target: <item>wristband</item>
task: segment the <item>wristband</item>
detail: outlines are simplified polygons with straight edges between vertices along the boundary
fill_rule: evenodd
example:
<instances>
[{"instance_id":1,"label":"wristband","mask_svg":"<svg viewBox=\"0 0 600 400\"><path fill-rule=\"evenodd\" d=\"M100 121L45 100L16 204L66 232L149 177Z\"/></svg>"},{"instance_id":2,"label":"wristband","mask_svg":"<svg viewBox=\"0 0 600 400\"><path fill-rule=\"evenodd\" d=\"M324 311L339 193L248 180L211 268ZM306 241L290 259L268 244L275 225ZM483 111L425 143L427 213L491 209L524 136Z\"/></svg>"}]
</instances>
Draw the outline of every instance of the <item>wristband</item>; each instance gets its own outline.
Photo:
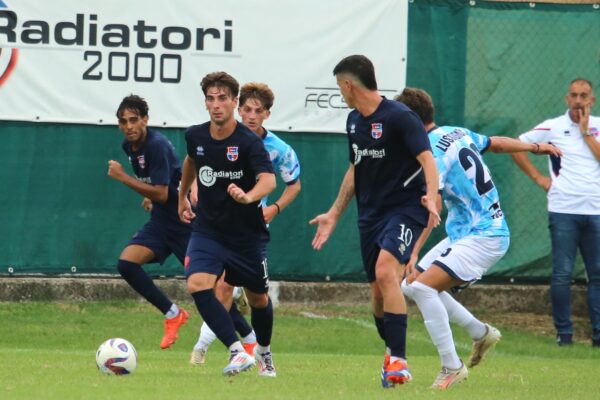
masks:
<instances>
[{"instance_id":1,"label":"wristband","mask_svg":"<svg viewBox=\"0 0 600 400\"><path fill-rule=\"evenodd\" d=\"M539 144L537 143L533 143L536 147L535 149L531 151L532 153L537 154L539 152L540 148Z\"/></svg>"},{"instance_id":2,"label":"wristband","mask_svg":"<svg viewBox=\"0 0 600 400\"><path fill-rule=\"evenodd\" d=\"M588 130L588 131L583 132L581 133L585 136L593 136L592 132Z\"/></svg>"},{"instance_id":3,"label":"wristband","mask_svg":"<svg viewBox=\"0 0 600 400\"><path fill-rule=\"evenodd\" d=\"M277 209L277 214L280 214L281 211L280 207L277 202L274 202L273 204Z\"/></svg>"}]
</instances>

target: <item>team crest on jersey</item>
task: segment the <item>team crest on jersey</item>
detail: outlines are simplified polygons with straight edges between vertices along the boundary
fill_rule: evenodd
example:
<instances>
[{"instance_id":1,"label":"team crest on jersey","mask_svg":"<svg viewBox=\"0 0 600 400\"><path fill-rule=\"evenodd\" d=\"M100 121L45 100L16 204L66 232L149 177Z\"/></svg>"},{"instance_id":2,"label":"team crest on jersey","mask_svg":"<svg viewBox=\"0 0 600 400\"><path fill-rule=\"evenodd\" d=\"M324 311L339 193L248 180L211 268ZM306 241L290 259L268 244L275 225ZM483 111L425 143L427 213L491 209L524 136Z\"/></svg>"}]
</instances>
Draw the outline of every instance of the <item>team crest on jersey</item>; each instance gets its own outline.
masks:
<instances>
[{"instance_id":1,"label":"team crest on jersey","mask_svg":"<svg viewBox=\"0 0 600 400\"><path fill-rule=\"evenodd\" d=\"M141 169L145 169L145 160L144 155L139 155L137 158L138 162L138 166L139 165Z\"/></svg>"},{"instance_id":2,"label":"team crest on jersey","mask_svg":"<svg viewBox=\"0 0 600 400\"><path fill-rule=\"evenodd\" d=\"M372 123L371 126L371 136L375 139L379 139L382 135L383 128L382 123Z\"/></svg>"},{"instance_id":3,"label":"team crest on jersey","mask_svg":"<svg viewBox=\"0 0 600 400\"><path fill-rule=\"evenodd\" d=\"M227 149L227 159L232 162L237 160L239 155L238 150L238 146L228 146Z\"/></svg>"}]
</instances>

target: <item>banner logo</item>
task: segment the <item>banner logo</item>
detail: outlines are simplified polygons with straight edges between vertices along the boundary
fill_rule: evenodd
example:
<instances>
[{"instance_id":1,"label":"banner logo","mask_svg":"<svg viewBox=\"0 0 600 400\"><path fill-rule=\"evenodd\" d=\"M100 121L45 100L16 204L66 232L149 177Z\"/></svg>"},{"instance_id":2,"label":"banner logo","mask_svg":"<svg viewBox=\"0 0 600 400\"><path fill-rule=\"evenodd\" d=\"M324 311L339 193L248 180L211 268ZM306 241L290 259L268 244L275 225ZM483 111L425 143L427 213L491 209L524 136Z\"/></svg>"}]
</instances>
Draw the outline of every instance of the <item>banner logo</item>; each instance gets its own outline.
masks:
<instances>
[{"instance_id":1,"label":"banner logo","mask_svg":"<svg viewBox=\"0 0 600 400\"><path fill-rule=\"evenodd\" d=\"M18 49L14 48L0 48L0 88L9 77L15 68L18 58ZM6 4L1 0L0 1L0 9L4 8L8 8Z\"/></svg>"}]
</instances>

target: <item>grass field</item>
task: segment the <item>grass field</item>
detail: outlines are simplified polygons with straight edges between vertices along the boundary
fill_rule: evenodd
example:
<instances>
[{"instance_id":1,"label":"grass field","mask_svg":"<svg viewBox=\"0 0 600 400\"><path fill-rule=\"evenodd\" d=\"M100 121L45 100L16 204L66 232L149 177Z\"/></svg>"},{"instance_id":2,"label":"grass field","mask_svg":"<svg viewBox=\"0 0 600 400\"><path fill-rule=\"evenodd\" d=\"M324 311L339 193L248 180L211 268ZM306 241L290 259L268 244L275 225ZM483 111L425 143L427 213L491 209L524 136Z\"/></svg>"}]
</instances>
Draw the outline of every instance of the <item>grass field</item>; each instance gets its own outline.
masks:
<instances>
[{"instance_id":1,"label":"grass field","mask_svg":"<svg viewBox=\"0 0 600 400\"><path fill-rule=\"evenodd\" d=\"M417 314L409 320L408 360L415 380L391 391L380 388L379 377L383 347L376 333L367 307L315 307L284 306L277 308L273 348L278 377L273 379L257 377L256 369L229 379L220 375L228 357L223 345L215 343L209 352L206 365L197 368L188 364L189 353L197 337L200 319L195 311L187 325L182 328L179 341L169 350L160 350L158 345L162 334L162 317L151 306L136 302L114 303L0 303L0 399L298 399L365 399L388 398L423 399L600 399L600 349L592 349L589 344L576 344L570 348L558 348L551 337L516 331L499 323L503 338L488 360L471 371L467 382L445 392L436 392L428 388L439 370L438 356ZM95 351L99 344L109 337L124 337L134 344L138 352L138 367L133 375L119 377L101 375L95 365ZM456 327L456 338L459 354L466 359L470 349L470 339ZM193 312L191 304L183 305Z\"/></svg>"}]
</instances>

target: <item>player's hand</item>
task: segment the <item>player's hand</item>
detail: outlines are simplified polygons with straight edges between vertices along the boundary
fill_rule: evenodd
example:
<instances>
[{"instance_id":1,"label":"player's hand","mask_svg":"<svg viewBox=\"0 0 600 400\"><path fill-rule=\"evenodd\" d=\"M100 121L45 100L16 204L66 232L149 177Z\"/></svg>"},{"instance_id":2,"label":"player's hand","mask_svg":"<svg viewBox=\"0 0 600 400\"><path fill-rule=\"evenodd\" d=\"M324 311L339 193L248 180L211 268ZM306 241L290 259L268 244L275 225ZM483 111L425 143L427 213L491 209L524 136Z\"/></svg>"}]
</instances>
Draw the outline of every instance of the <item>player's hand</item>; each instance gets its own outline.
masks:
<instances>
[{"instance_id":1,"label":"player's hand","mask_svg":"<svg viewBox=\"0 0 600 400\"><path fill-rule=\"evenodd\" d=\"M535 183L542 188L547 192L550 188L552 183L551 178L543 175L540 175L534 179Z\"/></svg>"},{"instance_id":2,"label":"player's hand","mask_svg":"<svg viewBox=\"0 0 600 400\"><path fill-rule=\"evenodd\" d=\"M152 201L148 198L144 197L142 201L141 206L145 211L150 212L151 212L152 208Z\"/></svg>"},{"instance_id":3,"label":"player's hand","mask_svg":"<svg viewBox=\"0 0 600 400\"><path fill-rule=\"evenodd\" d=\"M243 204L248 204L252 202L252 199L250 199L246 192L233 183L232 183L228 186L227 190L228 194L237 202Z\"/></svg>"},{"instance_id":4,"label":"player's hand","mask_svg":"<svg viewBox=\"0 0 600 400\"><path fill-rule=\"evenodd\" d=\"M414 254L411 254L411 256L408 262L405 267L405 275L407 278L413 274L416 269L416 264L418 260L418 255Z\"/></svg>"},{"instance_id":5,"label":"player's hand","mask_svg":"<svg viewBox=\"0 0 600 400\"><path fill-rule=\"evenodd\" d=\"M579 109L579 121L578 126L579 124L580 132L583 134L588 131L589 127L589 120L591 109L591 104L592 103L584 105L584 107Z\"/></svg>"},{"instance_id":6,"label":"player's hand","mask_svg":"<svg viewBox=\"0 0 600 400\"><path fill-rule=\"evenodd\" d=\"M410 284L414 282L420 274L419 270L415 268L413 268L412 272L409 274L407 273L405 278L408 284Z\"/></svg>"},{"instance_id":7,"label":"player's hand","mask_svg":"<svg viewBox=\"0 0 600 400\"><path fill-rule=\"evenodd\" d=\"M275 217L278 213L278 208L274 205L270 205L266 207L263 207L263 217L266 224L270 224L271 222Z\"/></svg>"},{"instance_id":8,"label":"player's hand","mask_svg":"<svg viewBox=\"0 0 600 400\"><path fill-rule=\"evenodd\" d=\"M431 221L434 228L440 225L441 219L438 212L436 204L435 198L431 198L424 194L421 199L422 206L428 210L430 214L430 223Z\"/></svg>"},{"instance_id":9,"label":"player's hand","mask_svg":"<svg viewBox=\"0 0 600 400\"><path fill-rule=\"evenodd\" d=\"M314 237L312 241L312 245L315 250L320 250L327 241L334 230L338 221L329 213L325 213L316 216L316 217L309 221L309 224L314 225L318 225L317 230Z\"/></svg>"},{"instance_id":10,"label":"player's hand","mask_svg":"<svg viewBox=\"0 0 600 400\"><path fill-rule=\"evenodd\" d=\"M196 216L196 215L192 210L191 205L188 199L186 197L183 201L183 203L180 199L178 206L178 212L180 220L185 223L191 223L191 222Z\"/></svg>"},{"instance_id":11,"label":"player's hand","mask_svg":"<svg viewBox=\"0 0 600 400\"><path fill-rule=\"evenodd\" d=\"M539 155L550 155L558 157L561 157L563 154L561 150L557 147L551 144L547 143L538 143L539 147L538 151L534 154Z\"/></svg>"},{"instance_id":12,"label":"player's hand","mask_svg":"<svg viewBox=\"0 0 600 400\"><path fill-rule=\"evenodd\" d=\"M118 162L113 160L109 160L108 163L108 176L116 180L121 181L124 175L125 176L126 175L125 171L122 165Z\"/></svg>"}]
</instances>

